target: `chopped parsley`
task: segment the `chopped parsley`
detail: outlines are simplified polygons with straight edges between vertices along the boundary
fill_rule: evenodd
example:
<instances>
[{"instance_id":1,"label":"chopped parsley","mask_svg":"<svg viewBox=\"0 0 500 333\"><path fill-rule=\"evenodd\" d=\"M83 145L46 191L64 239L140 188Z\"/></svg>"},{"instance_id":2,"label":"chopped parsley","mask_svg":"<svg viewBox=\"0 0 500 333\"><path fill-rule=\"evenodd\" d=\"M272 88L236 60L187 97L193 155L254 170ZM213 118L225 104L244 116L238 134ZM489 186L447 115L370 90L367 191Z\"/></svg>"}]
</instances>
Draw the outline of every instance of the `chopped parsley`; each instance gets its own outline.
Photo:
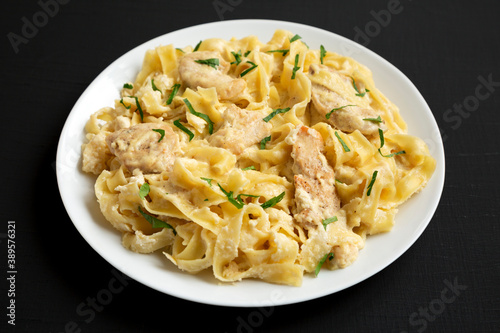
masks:
<instances>
[{"instance_id":1,"label":"chopped parsley","mask_svg":"<svg viewBox=\"0 0 500 333\"><path fill-rule=\"evenodd\" d=\"M252 65L252 66L248 68L242 72L241 71L240 77L242 77L249 73L251 71L255 68L259 66L258 65L250 61L248 61L246 62Z\"/></svg>"},{"instance_id":2,"label":"chopped parsley","mask_svg":"<svg viewBox=\"0 0 500 333\"><path fill-rule=\"evenodd\" d=\"M326 51L323 45L320 45L320 61L322 65L323 63L323 61L326 54Z\"/></svg>"},{"instance_id":3,"label":"chopped parsley","mask_svg":"<svg viewBox=\"0 0 500 333\"><path fill-rule=\"evenodd\" d=\"M129 83L125 83L123 86L123 88L128 89L133 89L133 85Z\"/></svg>"},{"instance_id":4,"label":"chopped parsley","mask_svg":"<svg viewBox=\"0 0 500 333\"><path fill-rule=\"evenodd\" d=\"M186 98L183 100L191 114L192 114L205 120L208 124L208 128L209 134L212 134L213 132L213 127L214 123L211 120L208 115L195 111L191 104L187 98Z\"/></svg>"},{"instance_id":5,"label":"chopped parsley","mask_svg":"<svg viewBox=\"0 0 500 333\"><path fill-rule=\"evenodd\" d=\"M278 203L284 198L285 194L285 192L283 192L277 196L270 199L262 204L261 207L264 209L269 208L274 206Z\"/></svg>"},{"instance_id":6,"label":"chopped parsley","mask_svg":"<svg viewBox=\"0 0 500 333\"><path fill-rule=\"evenodd\" d=\"M292 80L295 79L296 73L300 68L298 65L299 58L299 54L296 54L295 58L294 65L292 73L292 77L291 78Z\"/></svg>"},{"instance_id":7,"label":"chopped parsley","mask_svg":"<svg viewBox=\"0 0 500 333\"><path fill-rule=\"evenodd\" d=\"M379 128L378 130L381 144L379 149L378 150L381 156L386 157L392 157L398 155L407 153L404 151L406 150L402 150L398 152L389 154L390 155L383 155L381 151L381 148L384 146L385 142L383 131L383 130Z\"/></svg>"},{"instance_id":8,"label":"chopped parsley","mask_svg":"<svg viewBox=\"0 0 500 333\"><path fill-rule=\"evenodd\" d=\"M246 167L242 169L243 171L250 170L256 170L256 167L252 165L253 166Z\"/></svg>"},{"instance_id":9,"label":"chopped parsley","mask_svg":"<svg viewBox=\"0 0 500 333\"><path fill-rule=\"evenodd\" d=\"M187 128L183 125L181 124L179 119L178 119L174 121L173 124L188 135L189 137L189 141L191 141L194 137L194 133L192 132Z\"/></svg>"},{"instance_id":10,"label":"chopped parsley","mask_svg":"<svg viewBox=\"0 0 500 333\"><path fill-rule=\"evenodd\" d=\"M168 105L172 103L173 99L177 93L179 89L182 86L179 84L174 84L173 88L172 86L172 91L168 98L166 102L166 105Z\"/></svg>"},{"instance_id":11,"label":"chopped parsley","mask_svg":"<svg viewBox=\"0 0 500 333\"><path fill-rule=\"evenodd\" d=\"M346 107L353 106L357 106L355 105L346 105L336 108L332 109L330 112L325 115L326 119L329 119L330 118L332 113L338 110L342 109Z\"/></svg>"},{"instance_id":12,"label":"chopped parsley","mask_svg":"<svg viewBox=\"0 0 500 333\"><path fill-rule=\"evenodd\" d=\"M139 195L141 199L145 199L145 197L149 194L150 190L150 185L146 182L142 184L139 190Z\"/></svg>"},{"instance_id":13,"label":"chopped parsley","mask_svg":"<svg viewBox=\"0 0 500 333\"><path fill-rule=\"evenodd\" d=\"M379 171L375 170L372 175L371 181L370 182L367 188L367 196L370 196L372 189L373 186L377 177L378 172Z\"/></svg>"},{"instance_id":14,"label":"chopped parsley","mask_svg":"<svg viewBox=\"0 0 500 333\"><path fill-rule=\"evenodd\" d=\"M315 271L315 276L317 276L318 275L320 271L322 266L327 259L331 261L334 257L334 253L330 252L330 253L325 254L320 260L317 265Z\"/></svg>"},{"instance_id":15,"label":"chopped parsley","mask_svg":"<svg viewBox=\"0 0 500 333\"><path fill-rule=\"evenodd\" d=\"M338 133L339 132L335 131L335 135L338 139L342 146L344 151L346 152L350 152L350 150L348 146L346 144L342 139Z\"/></svg>"},{"instance_id":16,"label":"chopped parsley","mask_svg":"<svg viewBox=\"0 0 500 333\"><path fill-rule=\"evenodd\" d=\"M207 65L215 69L217 69L217 66L219 66L219 59L217 58L208 58L210 59L205 59L195 60L195 62L200 64Z\"/></svg>"},{"instance_id":17,"label":"chopped parsley","mask_svg":"<svg viewBox=\"0 0 500 333\"><path fill-rule=\"evenodd\" d=\"M151 224L153 228L167 228L172 229L172 230L175 236L177 234L175 230L171 225L148 214L143 211L139 205L138 209L141 215Z\"/></svg>"},{"instance_id":18,"label":"chopped parsley","mask_svg":"<svg viewBox=\"0 0 500 333\"><path fill-rule=\"evenodd\" d=\"M269 115L262 119L266 122L269 122L272 118L278 114L283 113L285 113L289 111L290 110L289 106L288 108L280 109L274 109Z\"/></svg>"},{"instance_id":19,"label":"chopped parsley","mask_svg":"<svg viewBox=\"0 0 500 333\"><path fill-rule=\"evenodd\" d=\"M322 220L322 223L326 231L326 229L327 225L334 222L338 221L338 220L337 216L335 216Z\"/></svg>"},{"instance_id":20,"label":"chopped parsley","mask_svg":"<svg viewBox=\"0 0 500 333\"><path fill-rule=\"evenodd\" d=\"M160 134L160 138L159 138L158 142L161 142L163 139L165 135L165 130L161 129L151 129L154 131Z\"/></svg>"}]
</instances>

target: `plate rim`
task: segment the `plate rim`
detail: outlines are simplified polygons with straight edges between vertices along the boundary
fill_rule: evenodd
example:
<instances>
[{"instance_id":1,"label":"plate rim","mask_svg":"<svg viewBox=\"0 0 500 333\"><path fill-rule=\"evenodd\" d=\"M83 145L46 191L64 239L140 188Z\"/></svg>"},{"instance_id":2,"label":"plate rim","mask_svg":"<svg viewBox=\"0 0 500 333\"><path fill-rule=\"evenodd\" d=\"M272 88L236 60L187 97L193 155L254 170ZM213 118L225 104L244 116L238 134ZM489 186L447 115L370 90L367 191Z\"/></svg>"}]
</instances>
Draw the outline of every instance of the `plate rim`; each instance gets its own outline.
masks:
<instances>
[{"instance_id":1,"label":"plate rim","mask_svg":"<svg viewBox=\"0 0 500 333\"><path fill-rule=\"evenodd\" d=\"M426 101L411 80L395 66L384 58L364 46L336 33L320 28L300 23L279 20L261 19L243 19L241 20L227 20L219 22L208 22L175 30L153 38L134 47L113 61L95 77L79 97L72 108L65 122L59 138L56 155L56 171L58 187L62 202L71 221L85 241L105 260L112 266L137 281L146 286L171 296L199 303L220 306L243 307L253 307L267 305L277 306L298 303L327 296L351 287L367 279L383 270L403 255L418 240L429 224L437 209L444 189L445 173L445 162L444 147L441 136L435 133L431 135L436 146L433 156L438 163L432 177L429 182L437 183L438 193L434 193L434 199L431 206L418 227L414 231L408 243L404 247L399 249L400 253L384 260L377 269L371 269L369 273L359 276L346 285L337 290L330 292L317 292L306 297L294 299L269 300L261 300L257 303L232 300L208 299L190 296L178 290L172 290L166 291L144 281L141 277L127 269L124 265L109 258L92 242L88 240L81 226L75 220L79 219L74 216L68 197L63 194L67 191L63 184L63 170L57 166L65 165L64 159L65 155L64 148L70 125L76 116L76 112L85 99L92 91L92 87L108 73L112 68L132 54L162 40L166 39L170 35L187 33L194 30L209 29L217 26L254 24L275 25L274 31L270 31L271 35L277 29L284 29L289 30L294 27L298 30L309 30L313 33L327 34L339 39L363 53L375 58L379 61L390 67L401 77L416 96L426 108L434 129L439 129L436 120ZM291 287L274 285L273 290L279 290L283 287ZM367 246L370 240L375 236L370 236L367 240ZM238 283L239 284L245 283L246 280ZM143 52L140 59L142 63ZM92 110L92 113L98 110Z\"/></svg>"}]
</instances>

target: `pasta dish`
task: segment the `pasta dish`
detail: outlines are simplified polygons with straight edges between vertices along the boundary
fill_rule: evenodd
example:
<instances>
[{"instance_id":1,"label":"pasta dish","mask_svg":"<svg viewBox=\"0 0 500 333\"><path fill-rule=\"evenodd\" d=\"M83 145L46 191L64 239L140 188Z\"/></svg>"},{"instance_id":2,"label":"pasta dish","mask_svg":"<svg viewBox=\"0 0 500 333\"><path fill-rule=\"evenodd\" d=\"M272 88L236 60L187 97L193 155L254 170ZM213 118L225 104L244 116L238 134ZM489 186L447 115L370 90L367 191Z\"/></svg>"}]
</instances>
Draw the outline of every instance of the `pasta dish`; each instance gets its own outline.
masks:
<instances>
[{"instance_id":1,"label":"pasta dish","mask_svg":"<svg viewBox=\"0 0 500 333\"><path fill-rule=\"evenodd\" d=\"M376 87L369 69L352 59L321 47L313 51L300 36L284 30L276 30L269 42L264 43L254 36L228 40L218 38L204 39L194 46L161 45L146 52L141 69L133 82L125 82L113 107L104 107L92 114L86 125L86 141L82 147L82 170L97 176L95 192L102 214L122 235L122 246L132 251L145 254L159 251L183 272L194 273L211 268L218 281L233 282L252 277L272 283L301 286L304 274L319 275L321 268L342 269L354 263L368 236L391 231L399 205L422 189L433 174L436 164L423 140L407 133L407 127L398 110Z\"/></svg>"}]
</instances>

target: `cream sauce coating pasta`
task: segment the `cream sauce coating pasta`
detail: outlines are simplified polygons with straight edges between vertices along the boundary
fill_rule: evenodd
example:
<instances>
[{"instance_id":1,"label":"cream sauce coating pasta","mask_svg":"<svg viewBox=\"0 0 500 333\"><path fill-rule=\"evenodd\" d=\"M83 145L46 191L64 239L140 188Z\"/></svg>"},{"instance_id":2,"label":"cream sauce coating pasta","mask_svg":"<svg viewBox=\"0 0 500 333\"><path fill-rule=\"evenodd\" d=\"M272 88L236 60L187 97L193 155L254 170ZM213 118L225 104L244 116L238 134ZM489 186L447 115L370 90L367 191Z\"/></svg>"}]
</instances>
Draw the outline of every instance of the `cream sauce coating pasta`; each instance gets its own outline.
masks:
<instances>
[{"instance_id":1,"label":"cream sauce coating pasta","mask_svg":"<svg viewBox=\"0 0 500 333\"><path fill-rule=\"evenodd\" d=\"M122 246L132 251L146 254L161 250L167 262L190 274L210 269L219 281L233 282L252 277L272 283L301 286L304 274L317 275L320 268L341 269L354 263L368 236L390 231L393 227L398 207L425 186L433 173L436 163L423 140L406 133L407 127L398 110L376 87L369 69L352 59L330 51L313 50L290 32L278 29L268 42L263 44L256 36L227 40L214 38L203 40L197 49L171 45L159 46L146 52L141 69L134 82L126 83L113 107L103 107L91 116L85 128L87 135L82 148L82 170L97 175L95 193L103 215L122 235Z\"/></svg>"}]
</instances>

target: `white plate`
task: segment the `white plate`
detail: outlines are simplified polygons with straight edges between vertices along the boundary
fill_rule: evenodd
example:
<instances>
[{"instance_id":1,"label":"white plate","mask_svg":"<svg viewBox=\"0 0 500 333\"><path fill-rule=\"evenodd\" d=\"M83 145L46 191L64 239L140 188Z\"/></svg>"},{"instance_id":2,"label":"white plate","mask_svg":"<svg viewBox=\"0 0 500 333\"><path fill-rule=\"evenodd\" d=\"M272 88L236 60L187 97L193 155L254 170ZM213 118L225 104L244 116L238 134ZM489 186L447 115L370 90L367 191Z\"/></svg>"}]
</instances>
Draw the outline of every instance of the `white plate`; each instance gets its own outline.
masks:
<instances>
[{"instance_id":1,"label":"white plate","mask_svg":"<svg viewBox=\"0 0 500 333\"><path fill-rule=\"evenodd\" d=\"M85 240L106 260L116 268L130 277L156 290L181 298L203 303L228 306L263 306L280 305L300 302L331 294L359 283L385 268L405 252L422 233L430 221L437 207L444 184L444 169L445 165L443 145L436 122L427 104L419 92L404 74L381 57L352 41L330 32L316 28L294 23L266 20L237 20L204 24L169 33L149 41L133 49L115 61L96 78L80 97L69 115L62 132L57 152L57 177L62 200L72 221ZM392 101L400 107L401 113L408 125L409 133L420 137L428 143L432 154L437 159L437 168L426 188L403 205L397 215L394 229L389 233L369 237L356 262L346 269L334 271L322 270L316 279L306 274L301 287L280 286L254 280L247 280L231 285L221 285L213 278L210 270L199 275L191 275L180 271L161 255L140 255L122 248L120 233L114 230L101 214L92 189L96 178L82 172L80 165L81 145L84 141L84 127L90 115L103 106L113 106L124 82L133 81L141 67L145 51L160 45L173 44L177 47L195 45L201 40L214 37L226 39L257 35L261 41L268 42L276 29L285 29L301 36L311 49L319 49L321 43L328 50L350 56L372 69L376 86Z\"/></svg>"}]
</instances>

